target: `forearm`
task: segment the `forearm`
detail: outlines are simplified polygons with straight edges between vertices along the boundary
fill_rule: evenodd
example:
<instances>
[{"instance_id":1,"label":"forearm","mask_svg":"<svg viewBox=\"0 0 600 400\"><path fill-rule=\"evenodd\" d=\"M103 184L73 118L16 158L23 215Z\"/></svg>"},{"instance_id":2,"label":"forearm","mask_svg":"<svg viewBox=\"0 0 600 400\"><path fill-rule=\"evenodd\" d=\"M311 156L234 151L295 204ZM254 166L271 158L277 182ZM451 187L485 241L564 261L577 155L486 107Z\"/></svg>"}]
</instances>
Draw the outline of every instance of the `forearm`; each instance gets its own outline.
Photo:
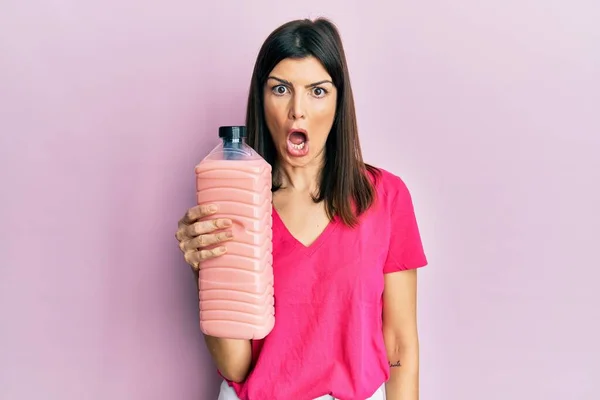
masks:
<instances>
[{"instance_id":1,"label":"forearm","mask_svg":"<svg viewBox=\"0 0 600 400\"><path fill-rule=\"evenodd\" d=\"M247 340L219 338L207 335L204 335L205 342L211 356L217 368L224 378L234 382L242 382L248 374L251 364L251 342ZM196 283L198 284L198 272L194 273Z\"/></svg>"},{"instance_id":2,"label":"forearm","mask_svg":"<svg viewBox=\"0 0 600 400\"><path fill-rule=\"evenodd\" d=\"M390 365L390 378L386 384L386 400L419 400L419 349L418 340L414 340L409 343L396 343L388 347L388 358Z\"/></svg>"},{"instance_id":3,"label":"forearm","mask_svg":"<svg viewBox=\"0 0 600 400\"><path fill-rule=\"evenodd\" d=\"M218 338L205 335L205 341L208 349L214 361L217 368L224 378L238 383L244 381L250 369L251 363L251 345L249 340L229 339Z\"/></svg>"}]
</instances>

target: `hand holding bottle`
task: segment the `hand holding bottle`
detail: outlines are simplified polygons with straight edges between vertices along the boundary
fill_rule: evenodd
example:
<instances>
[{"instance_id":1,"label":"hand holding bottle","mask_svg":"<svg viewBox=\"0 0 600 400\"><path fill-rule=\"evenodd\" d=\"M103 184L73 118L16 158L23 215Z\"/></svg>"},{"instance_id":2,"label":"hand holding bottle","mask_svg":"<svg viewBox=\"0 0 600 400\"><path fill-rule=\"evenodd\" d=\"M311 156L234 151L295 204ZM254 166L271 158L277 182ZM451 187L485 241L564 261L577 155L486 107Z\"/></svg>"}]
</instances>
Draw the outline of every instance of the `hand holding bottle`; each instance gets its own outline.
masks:
<instances>
[{"instance_id":1,"label":"hand holding bottle","mask_svg":"<svg viewBox=\"0 0 600 400\"><path fill-rule=\"evenodd\" d=\"M178 229L175 236L179 242L179 246L184 255L185 261L191 266L194 271L198 271L201 263L205 260L225 254L227 250L223 243L233 239L233 234L231 230L232 222L230 219L206 219L211 215L215 214L218 210L216 205L197 205L187 210L185 214L180 220L178 224Z\"/></svg>"}]
</instances>

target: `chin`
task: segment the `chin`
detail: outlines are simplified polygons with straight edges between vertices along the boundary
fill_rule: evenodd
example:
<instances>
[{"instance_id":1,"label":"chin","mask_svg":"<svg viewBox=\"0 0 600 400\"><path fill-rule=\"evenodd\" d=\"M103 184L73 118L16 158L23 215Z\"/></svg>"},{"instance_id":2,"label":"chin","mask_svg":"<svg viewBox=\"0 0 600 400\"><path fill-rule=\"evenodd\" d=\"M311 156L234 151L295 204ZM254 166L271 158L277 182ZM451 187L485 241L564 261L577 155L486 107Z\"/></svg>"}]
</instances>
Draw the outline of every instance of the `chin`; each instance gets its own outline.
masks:
<instances>
[{"instance_id":1,"label":"chin","mask_svg":"<svg viewBox=\"0 0 600 400\"><path fill-rule=\"evenodd\" d=\"M279 159L282 164L295 167L302 166L306 165L310 163L310 154L303 157L293 157L287 154L284 149L284 151L279 152Z\"/></svg>"},{"instance_id":2,"label":"chin","mask_svg":"<svg viewBox=\"0 0 600 400\"><path fill-rule=\"evenodd\" d=\"M304 167L311 164L313 160L307 156L306 157L298 158L294 158L285 156L284 163L292 167Z\"/></svg>"},{"instance_id":3,"label":"chin","mask_svg":"<svg viewBox=\"0 0 600 400\"><path fill-rule=\"evenodd\" d=\"M287 154L285 149L279 153L279 158L283 164L292 167L303 167L315 165L322 158L317 154L311 152L301 157L297 157Z\"/></svg>"}]
</instances>

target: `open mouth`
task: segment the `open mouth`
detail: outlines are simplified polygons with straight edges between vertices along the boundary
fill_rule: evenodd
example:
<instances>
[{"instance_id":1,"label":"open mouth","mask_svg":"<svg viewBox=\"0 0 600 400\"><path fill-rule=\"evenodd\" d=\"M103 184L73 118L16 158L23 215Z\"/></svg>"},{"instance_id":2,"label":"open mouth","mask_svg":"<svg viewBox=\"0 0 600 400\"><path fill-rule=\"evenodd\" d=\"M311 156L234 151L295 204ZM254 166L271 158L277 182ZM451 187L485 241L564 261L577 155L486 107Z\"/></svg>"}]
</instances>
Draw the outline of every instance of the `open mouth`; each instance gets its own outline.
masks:
<instances>
[{"instance_id":1,"label":"open mouth","mask_svg":"<svg viewBox=\"0 0 600 400\"><path fill-rule=\"evenodd\" d=\"M308 138L306 131L299 129L294 129L289 131L288 136L288 151L293 155L297 156L301 156L305 154L307 150Z\"/></svg>"},{"instance_id":2,"label":"open mouth","mask_svg":"<svg viewBox=\"0 0 600 400\"><path fill-rule=\"evenodd\" d=\"M294 148L298 149L302 149L307 141L307 136L305 132L300 130L294 130L289 133L288 138Z\"/></svg>"}]
</instances>

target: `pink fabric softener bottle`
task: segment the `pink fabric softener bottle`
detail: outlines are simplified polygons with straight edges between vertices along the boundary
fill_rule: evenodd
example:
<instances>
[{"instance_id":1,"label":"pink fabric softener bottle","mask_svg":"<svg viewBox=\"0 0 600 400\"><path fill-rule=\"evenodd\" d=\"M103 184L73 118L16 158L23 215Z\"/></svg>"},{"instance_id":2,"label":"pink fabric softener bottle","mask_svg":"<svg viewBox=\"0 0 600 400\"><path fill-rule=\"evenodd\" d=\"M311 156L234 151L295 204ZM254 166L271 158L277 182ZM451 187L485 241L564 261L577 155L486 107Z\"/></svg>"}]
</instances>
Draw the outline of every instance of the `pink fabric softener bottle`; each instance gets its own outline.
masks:
<instances>
[{"instance_id":1,"label":"pink fabric softener bottle","mask_svg":"<svg viewBox=\"0 0 600 400\"><path fill-rule=\"evenodd\" d=\"M272 217L271 166L245 142L246 128L242 126L225 126L219 128L220 143L195 167L198 204L217 204L219 211L207 218L227 218L233 221L233 240L223 243L228 250L225 254L202 262L199 273L199 314L201 331L205 334L221 338L244 339L263 339L274 327L274 303L272 253Z\"/></svg>"}]
</instances>

